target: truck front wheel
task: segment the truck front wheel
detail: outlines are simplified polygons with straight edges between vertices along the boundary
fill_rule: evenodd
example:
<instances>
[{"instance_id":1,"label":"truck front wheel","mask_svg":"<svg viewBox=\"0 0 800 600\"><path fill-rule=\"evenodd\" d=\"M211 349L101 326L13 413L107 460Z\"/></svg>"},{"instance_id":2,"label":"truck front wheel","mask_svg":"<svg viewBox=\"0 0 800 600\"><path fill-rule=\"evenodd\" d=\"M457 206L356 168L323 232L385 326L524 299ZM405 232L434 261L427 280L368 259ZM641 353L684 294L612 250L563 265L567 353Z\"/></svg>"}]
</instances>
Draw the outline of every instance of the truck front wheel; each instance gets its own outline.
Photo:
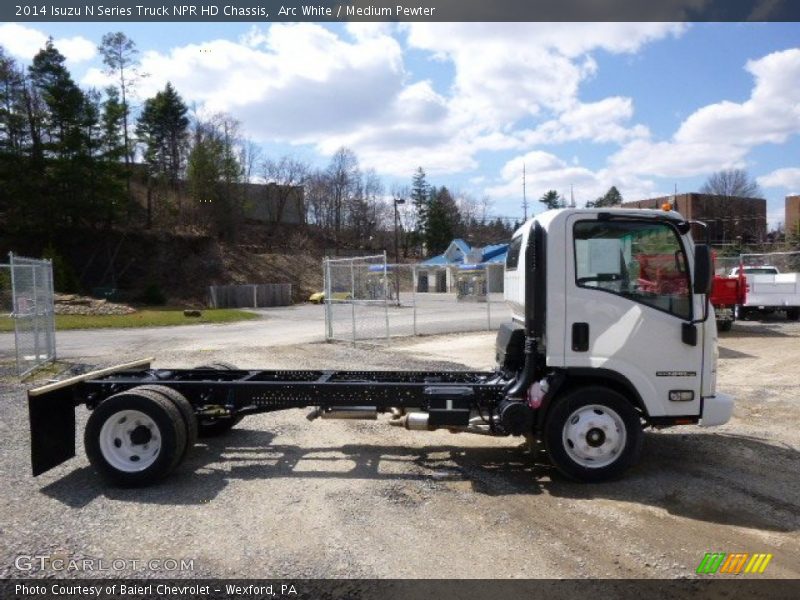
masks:
<instances>
[{"instance_id":1,"label":"truck front wheel","mask_svg":"<svg viewBox=\"0 0 800 600\"><path fill-rule=\"evenodd\" d=\"M731 331L733 322L733 320L721 320L717 321L717 327L718 331L725 332Z\"/></svg>"},{"instance_id":2,"label":"truck front wheel","mask_svg":"<svg viewBox=\"0 0 800 600\"><path fill-rule=\"evenodd\" d=\"M793 307L786 310L787 319L791 321L796 321L800 320L800 307Z\"/></svg>"},{"instance_id":3,"label":"truck front wheel","mask_svg":"<svg viewBox=\"0 0 800 600\"><path fill-rule=\"evenodd\" d=\"M639 413L624 396L608 388L592 386L574 390L556 402L548 415L544 430L545 446L551 462L563 474L572 479L588 482L598 482L616 477L637 461L641 451L643 434Z\"/></svg>"}]
</instances>

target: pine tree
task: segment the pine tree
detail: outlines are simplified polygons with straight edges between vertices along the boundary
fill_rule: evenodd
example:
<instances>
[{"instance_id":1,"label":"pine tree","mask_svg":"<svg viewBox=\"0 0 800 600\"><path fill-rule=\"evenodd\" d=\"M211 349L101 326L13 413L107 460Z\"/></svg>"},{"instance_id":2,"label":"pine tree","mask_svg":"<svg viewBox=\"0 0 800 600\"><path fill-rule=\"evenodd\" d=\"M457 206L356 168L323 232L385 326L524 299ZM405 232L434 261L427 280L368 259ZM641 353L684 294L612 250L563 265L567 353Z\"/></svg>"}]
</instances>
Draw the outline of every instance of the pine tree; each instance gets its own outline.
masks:
<instances>
[{"instance_id":1,"label":"pine tree","mask_svg":"<svg viewBox=\"0 0 800 600\"><path fill-rule=\"evenodd\" d=\"M410 198L416 218L416 229L418 233L424 232L427 228L428 210L430 187L426 180L426 175L422 167L419 167L412 178L412 182Z\"/></svg>"},{"instance_id":2,"label":"pine tree","mask_svg":"<svg viewBox=\"0 0 800 600\"><path fill-rule=\"evenodd\" d=\"M457 235L461 225L460 213L454 200L446 186L438 189L431 187L427 213L426 228L424 232L424 237L427 253L431 255L439 254L445 251L450 243Z\"/></svg>"},{"instance_id":3,"label":"pine tree","mask_svg":"<svg viewBox=\"0 0 800 600\"><path fill-rule=\"evenodd\" d=\"M75 83L65 65L65 57L54 47L52 37L33 59L29 69L32 86L42 101L43 158L47 166L43 174L48 183L42 190L40 197L43 203L36 212L47 216L47 220L57 223L62 222L73 227L91 215L85 204L86 197L84 193L87 185L84 170L86 166L86 153L91 154L91 149L87 147L86 122L93 117L85 95Z\"/></svg>"},{"instance_id":4,"label":"pine tree","mask_svg":"<svg viewBox=\"0 0 800 600\"><path fill-rule=\"evenodd\" d=\"M549 190L540 198L540 202L544 204L547 209L553 209L562 208L564 205L563 199L556 190Z\"/></svg>"},{"instance_id":5,"label":"pine tree","mask_svg":"<svg viewBox=\"0 0 800 600\"><path fill-rule=\"evenodd\" d=\"M619 206L623 203L623 198L620 192L615 186L611 186L605 195L598 198L593 202L587 202L586 207L610 207Z\"/></svg>"},{"instance_id":6,"label":"pine tree","mask_svg":"<svg viewBox=\"0 0 800 600\"><path fill-rule=\"evenodd\" d=\"M141 113L137 121L136 134L144 145L144 158L148 168L147 212L147 227L152 226L153 198L158 190L154 189L165 185L175 190L178 186L179 179L184 166L189 136L188 132L189 120L187 116L188 108L169 81L164 90L159 92L152 98L146 99ZM177 210L180 219L181 207L179 203Z\"/></svg>"},{"instance_id":7,"label":"pine tree","mask_svg":"<svg viewBox=\"0 0 800 600\"><path fill-rule=\"evenodd\" d=\"M128 38L123 32L105 33L98 49L103 58L103 63L107 66L107 74L116 76L119 82L119 89L123 114L122 122L123 128L124 159L126 167L129 166L133 152L132 144L130 143L128 122L130 111L127 98L139 74L135 66L138 53L135 42Z\"/></svg>"}]
</instances>

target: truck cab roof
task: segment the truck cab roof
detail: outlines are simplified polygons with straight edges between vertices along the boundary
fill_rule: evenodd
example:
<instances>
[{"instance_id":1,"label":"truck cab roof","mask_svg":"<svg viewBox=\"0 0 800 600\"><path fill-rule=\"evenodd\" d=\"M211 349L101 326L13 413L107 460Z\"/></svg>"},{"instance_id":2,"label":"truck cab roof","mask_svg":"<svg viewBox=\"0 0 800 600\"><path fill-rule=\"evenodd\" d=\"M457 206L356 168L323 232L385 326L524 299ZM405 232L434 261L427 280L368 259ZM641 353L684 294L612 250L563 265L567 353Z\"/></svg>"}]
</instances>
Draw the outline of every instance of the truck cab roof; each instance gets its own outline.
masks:
<instances>
[{"instance_id":1,"label":"truck cab roof","mask_svg":"<svg viewBox=\"0 0 800 600\"><path fill-rule=\"evenodd\" d=\"M607 215L611 218L617 218L624 217L668 220L676 223L685 222L684 216L674 210L668 211L657 209L621 208L600 207L602 208L573 208L551 209L535 215L518 228L511 237L516 237L528 230L536 220L547 230L553 224L574 214L592 216Z\"/></svg>"}]
</instances>

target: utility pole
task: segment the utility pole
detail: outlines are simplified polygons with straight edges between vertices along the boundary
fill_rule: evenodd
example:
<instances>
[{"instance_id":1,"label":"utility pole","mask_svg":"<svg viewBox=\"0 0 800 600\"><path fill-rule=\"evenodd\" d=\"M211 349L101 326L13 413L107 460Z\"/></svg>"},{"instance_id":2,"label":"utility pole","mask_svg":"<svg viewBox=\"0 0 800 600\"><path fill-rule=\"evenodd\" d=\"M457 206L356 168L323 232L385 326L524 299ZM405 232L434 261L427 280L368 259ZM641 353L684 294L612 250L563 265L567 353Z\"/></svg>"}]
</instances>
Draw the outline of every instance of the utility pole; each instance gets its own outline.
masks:
<instances>
[{"instance_id":1,"label":"utility pole","mask_svg":"<svg viewBox=\"0 0 800 600\"><path fill-rule=\"evenodd\" d=\"M523 178L522 182L523 186L523 202L524 218L523 222L526 222L528 218L527 215L528 210L528 206L526 194L526 176L525 163L523 163Z\"/></svg>"},{"instance_id":2,"label":"utility pole","mask_svg":"<svg viewBox=\"0 0 800 600\"><path fill-rule=\"evenodd\" d=\"M573 186L574 185L570 184L570 208L576 208L574 196Z\"/></svg>"}]
</instances>

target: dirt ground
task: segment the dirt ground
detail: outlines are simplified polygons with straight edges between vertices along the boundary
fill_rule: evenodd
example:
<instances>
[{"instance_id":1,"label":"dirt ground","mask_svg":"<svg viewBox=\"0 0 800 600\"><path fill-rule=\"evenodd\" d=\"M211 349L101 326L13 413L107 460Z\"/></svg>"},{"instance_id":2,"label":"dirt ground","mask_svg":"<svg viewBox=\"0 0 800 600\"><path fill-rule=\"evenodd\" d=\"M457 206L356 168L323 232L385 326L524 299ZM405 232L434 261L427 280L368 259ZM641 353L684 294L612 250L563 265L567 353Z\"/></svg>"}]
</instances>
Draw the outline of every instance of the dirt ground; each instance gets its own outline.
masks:
<instances>
[{"instance_id":1,"label":"dirt ground","mask_svg":"<svg viewBox=\"0 0 800 600\"><path fill-rule=\"evenodd\" d=\"M193 570L166 573L163 566L59 573L77 576L137 574L143 576L452 578L573 577L691 578L706 552L768 552L775 555L766 571L770 577L800 578L800 383L796 366L800 356L800 324L779 322L739 323L720 339L719 388L738 398L733 420L723 427L708 430L692 426L647 433L641 463L618 481L594 485L569 483L522 450L519 438L494 439L464 434L407 432L378 422L306 421L302 410L248 417L227 436L200 443L176 472L161 484L140 490L109 489L90 469L79 442L78 457L35 479L29 476L27 416L23 386L2 383L0 390L0 432L4 438L0 464L0 577L57 575L49 565L20 570L18 557L36 555L113 560L192 559ZM242 367L285 368L490 368L493 363L493 334L481 333L413 339L386 349L356 349L340 344L308 344L275 348L256 346L218 352L139 348L155 352L158 366L197 364L212 358L236 362ZM80 408L79 432L88 413Z\"/></svg>"}]
</instances>

